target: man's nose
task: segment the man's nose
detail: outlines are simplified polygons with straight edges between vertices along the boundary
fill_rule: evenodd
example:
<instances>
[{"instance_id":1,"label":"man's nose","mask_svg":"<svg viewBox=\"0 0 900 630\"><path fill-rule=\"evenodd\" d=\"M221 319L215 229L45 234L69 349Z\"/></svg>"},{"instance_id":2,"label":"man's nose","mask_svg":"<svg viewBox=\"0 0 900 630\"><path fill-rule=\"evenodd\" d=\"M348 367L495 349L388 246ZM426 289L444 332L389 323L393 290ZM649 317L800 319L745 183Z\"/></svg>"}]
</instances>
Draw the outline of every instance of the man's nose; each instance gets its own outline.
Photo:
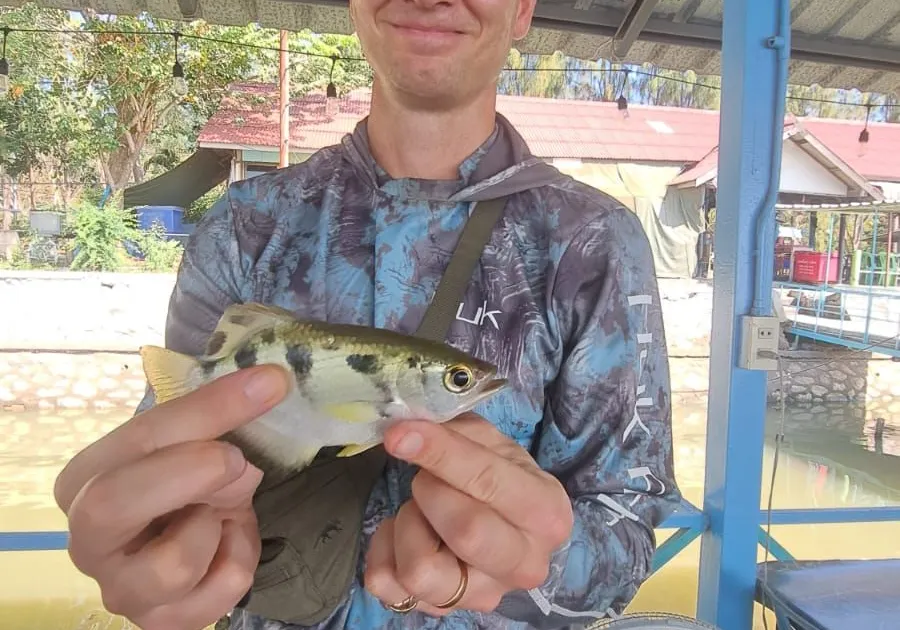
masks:
<instances>
[{"instance_id":1,"label":"man's nose","mask_svg":"<svg viewBox=\"0 0 900 630\"><path fill-rule=\"evenodd\" d=\"M451 6L458 0L406 0L406 2L412 5L426 9L431 9L442 6Z\"/></svg>"}]
</instances>

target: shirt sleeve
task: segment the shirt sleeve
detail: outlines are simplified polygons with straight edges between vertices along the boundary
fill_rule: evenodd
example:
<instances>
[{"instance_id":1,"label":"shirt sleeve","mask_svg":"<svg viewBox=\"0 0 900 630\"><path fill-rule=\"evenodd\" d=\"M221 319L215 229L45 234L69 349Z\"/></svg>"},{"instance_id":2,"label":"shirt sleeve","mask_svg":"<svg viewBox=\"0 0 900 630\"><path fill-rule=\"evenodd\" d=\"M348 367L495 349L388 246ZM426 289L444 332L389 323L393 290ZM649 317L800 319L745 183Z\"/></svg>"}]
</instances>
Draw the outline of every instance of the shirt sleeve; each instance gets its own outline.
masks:
<instances>
[{"instance_id":1,"label":"shirt sleeve","mask_svg":"<svg viewBox=\"0 0 900 630\"><path fill-rule=\"evenodd\" d=\"M165 344L167 348L190 355L202 355L207 340L225 309L231 304L241 301L246 266L237 235L235 216L231 204L230 193L226 193L204 214L187 243L169 302L165 333ZM143 399L137 409L138 413L153 406L155 397L148 385Z\"/></svg>"},{"instance_id":2,"label":"shirt sleeve","mask_svg":"<svg viewBox=\"0 0 900 630\"><path fill-rule=\"evenodd\" d=\"M660 301L650 245L636 215L622 207L593 220L573 238L560 261L551 291L551 317L556 319L564 350L560 372L548 396L541 432L534 453L538 465L560 478L572 500L575 518L572 536L552 557L549 577L540 588L507 594L497 612L540 629L587 624L604 617L620 615L649 574L656 543L654 529L678 506L681 496L674 477L669 372Z\"/></svg>"}]
</instances>

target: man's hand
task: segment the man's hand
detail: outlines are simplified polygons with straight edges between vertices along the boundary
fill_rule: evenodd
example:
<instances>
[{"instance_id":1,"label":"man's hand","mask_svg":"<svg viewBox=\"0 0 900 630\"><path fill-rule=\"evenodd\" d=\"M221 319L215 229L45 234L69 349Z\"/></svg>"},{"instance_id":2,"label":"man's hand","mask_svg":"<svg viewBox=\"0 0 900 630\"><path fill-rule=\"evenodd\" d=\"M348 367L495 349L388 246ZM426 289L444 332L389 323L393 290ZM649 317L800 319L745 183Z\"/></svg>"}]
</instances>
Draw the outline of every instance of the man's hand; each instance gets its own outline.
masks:
<instances>
[{"instance_id":1,"label":"man's hand","mask_svg":"<svg viewBox=\"0 0 900 630\"><path fill-rule=\"evenodd\" d=\"M247 462L239 449L216 439L262 414L279 402L288 389L282 369L250 368L222 378L194 392L141 413L75 456L57 478L55 489L56 502L67 515L70 535L69 554L77 569L98 581L104 605L110 612L124 616L144 630L201 630L231 610L250 588L260 553L260 540L251 498L263 474Z\"/></svg>"},{"instance_id":2,"label":"man's hand","mask_svg":"<svg viewBox=\"0 0 900 630\"><path fill-rule=\"evenodd\" d=\"M385 436L385 448L389 454L421 467L412 484L412 499L402 506L395 518L386 519L374 534L368 551L365 584L368 590L386 605L397 605L412 595L419 603L417 609L434 616L446 615L455 608L487 612L493 611L507 591L536 588L546 580L552 553L569 538L573 523L572 503L558 480L541 470L526 451L476 414L466 414L441 426L426 422L403 422L391 428ZM469 584L461 600L451 609L435 608L453 597L461 580L460 562L467 564Z\"/></svg>"}]
</instances>

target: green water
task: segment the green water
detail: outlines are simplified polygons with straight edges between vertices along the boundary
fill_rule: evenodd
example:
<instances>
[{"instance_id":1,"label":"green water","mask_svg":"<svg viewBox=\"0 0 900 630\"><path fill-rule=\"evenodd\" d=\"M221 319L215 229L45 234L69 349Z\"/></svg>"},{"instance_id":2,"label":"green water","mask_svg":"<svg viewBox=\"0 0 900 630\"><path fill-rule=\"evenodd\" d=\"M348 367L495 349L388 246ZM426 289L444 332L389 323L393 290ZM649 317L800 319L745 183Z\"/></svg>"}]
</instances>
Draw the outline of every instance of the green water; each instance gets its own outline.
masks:
<instances>
[{"instance_id":1,"label":"green water","mask_svg":"<svg viewBox=\"0 0 900 630\"><path fill-rule=\"evenodd\" d=\"M779 463L773 498L775 508L854 507L900 505L900 417L886 417L883 438L876 439L874 413L862 406L824 406L794 408L787 413L786 438ZM64 530L66 521L53 502L52 489L57 472L73 454L126 419L127 412L90 413L0 413L0 530ZM66 552L33 552L25 553L0 553L0 627L4 630L123 630L130 626L103 613L95 585L71 566ZM900 523L877 523L853 525L782 526L773 528L773 535L797 557L810 559L900 557ZM658 610L690 615L695 611L699 542L694 543L647 582L630 608L634 611ZM705 458L705 400L678 403L674 413L676 472L685 497L696 504L702 501ZM761 505L766 505L772 461L772 439L779 425L779 414L774 409L767 420L768 445L764 454L765 482ZM660 543L672 532L659 531Z\"/></svg>"}]
</instances>

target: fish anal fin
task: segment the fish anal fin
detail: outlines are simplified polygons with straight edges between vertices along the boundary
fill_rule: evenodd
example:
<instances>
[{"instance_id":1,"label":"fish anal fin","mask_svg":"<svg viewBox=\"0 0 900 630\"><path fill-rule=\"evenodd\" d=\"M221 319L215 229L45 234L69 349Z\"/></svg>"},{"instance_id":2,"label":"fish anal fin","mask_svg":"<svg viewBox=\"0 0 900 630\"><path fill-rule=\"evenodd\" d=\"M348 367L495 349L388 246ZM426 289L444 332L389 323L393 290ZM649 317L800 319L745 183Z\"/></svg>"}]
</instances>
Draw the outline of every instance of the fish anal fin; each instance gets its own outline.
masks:
<instances>
[{"instance_id":1,"label":"fish anal fin","mask_svg":"<svg viewBox=\"0 0 900 630\"><path fill-rule=\"evenodd\" d=\"M380 444L380 442L370 442L372 443L347 445L336 454L336 457L352 457L368 450Z\"/></svg>"},{"instance_id":2,"label":"fish anal fin","mask_svg":"<svg viewBox=\"0 0 900 630\"><path fill-rule=\"evenodd\" d=\"M309 466L316 457L319 451L319 448L312 448L299 451L291 466L292 472L298 472Z\"/></svg>"},{"instance_id":3,"label":"fish anal fin","mask_svg":"<svg viewBox=\"0 0 900 630\"><path fill-rule=\"evenodd\" d=\"M340 421L353 424L360 423L373 422L377 420L381 417L381 411L376 405L370 402L345 402L341 403L328 403L323 405L323 410L329 415Z\"/></svg>"},{"instance_id":4,"label":"fish anal fin","mask_svg":"<svg viewBox=\"0 0 900 630\"><path fill-rule=\"evenodd\" d=\"M156 403L161 404L189 393L193 388L191 382L191 373L199 366L199 362L194 358L159 346L148 345L140 347L140 355L142 359L144 373L154 393Z\"/></svg>"}]
</instances>

